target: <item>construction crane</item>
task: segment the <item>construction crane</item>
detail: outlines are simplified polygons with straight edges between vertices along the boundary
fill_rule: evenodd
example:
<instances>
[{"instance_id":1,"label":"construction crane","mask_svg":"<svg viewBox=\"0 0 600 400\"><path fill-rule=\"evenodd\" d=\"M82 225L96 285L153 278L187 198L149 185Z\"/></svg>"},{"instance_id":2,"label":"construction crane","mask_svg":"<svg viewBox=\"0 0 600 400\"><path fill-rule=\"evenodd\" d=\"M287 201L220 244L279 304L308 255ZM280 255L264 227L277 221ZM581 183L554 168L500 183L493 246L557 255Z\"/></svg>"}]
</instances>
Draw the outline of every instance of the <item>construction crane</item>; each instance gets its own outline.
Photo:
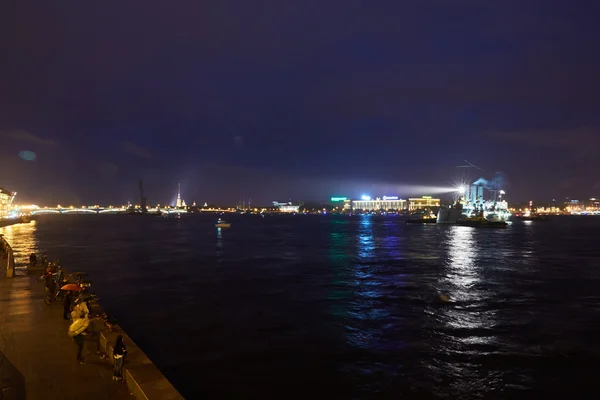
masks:
<instances>
[{"instance_id":1,"label":"construction crane","mask_svg":"<svg viewBox=\"0 0 600 400\"><path fill-rule=\"evenodd\" d=\"M147 200L144 194L143 182L141 178L139 180L139 187L141 200L140 204L140 208L142 213L146 213L147 211L146 200Z\"/></svg>"}]
</instances>

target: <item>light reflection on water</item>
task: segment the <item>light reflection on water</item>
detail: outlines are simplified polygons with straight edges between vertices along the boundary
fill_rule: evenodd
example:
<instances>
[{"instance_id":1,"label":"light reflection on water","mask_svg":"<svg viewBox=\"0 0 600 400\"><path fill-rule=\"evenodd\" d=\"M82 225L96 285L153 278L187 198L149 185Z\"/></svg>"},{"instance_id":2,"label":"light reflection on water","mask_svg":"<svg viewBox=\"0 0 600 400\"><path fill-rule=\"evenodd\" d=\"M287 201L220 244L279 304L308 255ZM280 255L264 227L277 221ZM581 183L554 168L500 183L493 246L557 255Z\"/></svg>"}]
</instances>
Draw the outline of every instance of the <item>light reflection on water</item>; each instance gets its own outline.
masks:
<instances>
[{"instance_id":1,"label":"light reflection on water","mask_svg":"<svg viewBox=\"0 0 600 400\"><path fill-rule=\"evenodd\" d=\"M221 264L224 253L224 249L223 238L222 229L221 227L217 227L216 239L217 237L216 244L217 249L216 253L217 257L217 262Z\"/></svg>"},{"instance_id":2,"label":"light reflection on water","mask_svg":"<svg viewBox=\"0 0 600 400\"><path fill-rule=\"evenodd\" d=\"M40 249L38 240L36 235L37 227L37 223L35 220L29 223L11 225L1 228L0 227L0 232L9 243L13 249L13 254L15 262L15 269L18 274L26 273L26 270L29 263L29 257L31 253L35 253L40 259Z\"/></svg>"},{"instance_id":3,"label":"light reflection on water","mask_svg":"<svg viewBox=\"0 0 600 400\"><path fill-rule=\"evenodd\" d=\"M348 313L350 317L346 326L346 333L348 343L359 348L370 348L374 350L383 345L381 338L384 333L380 330L382 322L389 321L389 309L385 303L386 291L383 287L385 283L386 277L380 275L386 267L385 260L378 259L375 251L376 245L373 229L373 216L367 215L361 217L358 229L358 239L356 251L356 261L353 266L354 284L353 282L354 295Z\"/></svg>"},{"instance_id":4,"label":"light reflection on water","mask_svg":"<svg viewBox=\"0 0 600 400\"><path fill-rule=\"evenodd\" d=\"M474 234L476 230L470 227L452 226L448 232L448 256L446 260L447 268L446 279L449 284L449 294L452 300L459 302L474 301L479 299L477 291L473 287L479 281L477 270L476 260L480 249Z\"/></svg>"}]
</instances>

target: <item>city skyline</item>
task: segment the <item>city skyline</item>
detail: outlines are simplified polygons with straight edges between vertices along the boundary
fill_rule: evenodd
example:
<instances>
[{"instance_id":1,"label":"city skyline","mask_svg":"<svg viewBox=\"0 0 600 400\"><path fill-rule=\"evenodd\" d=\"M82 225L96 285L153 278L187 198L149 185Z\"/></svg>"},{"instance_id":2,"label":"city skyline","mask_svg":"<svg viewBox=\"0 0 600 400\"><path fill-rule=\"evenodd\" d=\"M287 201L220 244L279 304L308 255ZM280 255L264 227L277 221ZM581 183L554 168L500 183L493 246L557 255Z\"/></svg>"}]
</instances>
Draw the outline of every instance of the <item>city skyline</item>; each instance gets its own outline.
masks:
<instances>
[{"instance_id":1,"label":"city skyline","mask_svg":"<svg viewBox=\"0 0 600 400\"><path fill-rule=\"evenodd\" d=\"M287 200L295 202L293 203L316 202L326 203L335 198L346 198L354 200L369 198L395 198L406 199L410 197L435 195L441 198L444 203L448 203L461 189L454 180L453 186L399 185L373 184L366 183L360 186L372 190L362 190L352 183L347 185L353 189L346 191L326 191L330 197L302 196L295 197L289 196L278 196L257 202L262 206L266 206L274 201ZM127 199L114 199L106 201L61 201L51 202L37 201L35 196L18 197L15 203L28 204L38 204L42 206L54 206L62 204L75 205L83 205L90 204L106 206L113 205L140 204L140 193L138 188L132 191ZM176 190L173 194L160 194L155 197L150 197L148 204L155 206L159 205L177 207L188 206L181 191L181 183L177 183ZM559 204L568 202L572 200L584 202L590 200L595 200L597 196L590 195L580 197L568 196L561 198L555 198L535 199L531 198L509 199L513 203L526 203L530 201L545 204ZM193 205L206 203L233 206L251 201L252 197L239 197L235 199L217 200L208 195L200 196L192 201ZM0 188L9 193L13 193L15 198L18 193L0 185ZM394 188L401 188L400 192Z\"/></svg>"},{"instance_id":2,"label":"city skyline","mask_svg":"<svg viewBox=\"0 0 600 400\"><path fill-rule=\"evenodd\" d=\"M600 55L590 50L597 44L596 14L578 4L552 2L538 8L522 2L383 1L376 7L365 4L330 1L296 3L266 0L258 13L254 4L233 0L216 3L186 3L172 9L152 0L143 3L143 13L115 2L104 2L101 7L67 0L62 4L41 3L35 8L17 4L9 10L0 5L1 41L6 49L0 71L0 186L19 193L19 200L47 204L125 203L138 200L137 181L143 178L149 203L171 203L178 182L187 201L236 204L243 197L260 204L286 199L319 200L333 196L388 195L443 195L432 188L451 188L464 158L485 170L484 177L501 170L508 178L506 189L508 201L590 198L600 193L600 177L595 166L599 144Z\"/></svg>"}]
</instances>

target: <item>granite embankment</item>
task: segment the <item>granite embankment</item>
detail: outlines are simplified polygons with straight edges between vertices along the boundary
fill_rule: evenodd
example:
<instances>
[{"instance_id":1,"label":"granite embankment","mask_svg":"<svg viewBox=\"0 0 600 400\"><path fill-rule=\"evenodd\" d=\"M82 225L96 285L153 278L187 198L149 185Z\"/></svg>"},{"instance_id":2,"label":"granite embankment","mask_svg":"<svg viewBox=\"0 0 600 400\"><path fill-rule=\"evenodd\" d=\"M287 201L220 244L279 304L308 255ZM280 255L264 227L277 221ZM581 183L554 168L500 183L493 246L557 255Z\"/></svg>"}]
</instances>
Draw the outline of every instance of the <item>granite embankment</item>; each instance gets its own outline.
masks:
<instances>
[{"instance_id":1,"label":"granite embankment","mask_svg":"<svg viewBox=\"0 0 600 400\"><path fill-rule=\"evenodd\" d=\"M62 318L63 308L61 303L46 305L44 301L44 285L36 280L35 275L15 276L9 272L14 267L10 246L0 236L1 258L0 299L0 398L31 399L61 398L116 399L134 397L138 399L158 400L183 399L181 395L131 338L116 325L112 330L105 329L100 335L101 350L109 356L103 360L96 353L91 335L86 343L86 364L79 364L76 360L76 345L67 334L69 323ZM128 351L124 372L125 384L112 382L112 347L118 334L123 335ZM92 315L102 314L102 310L98 304L92 304Z\"/></svg>"}]
</instances>

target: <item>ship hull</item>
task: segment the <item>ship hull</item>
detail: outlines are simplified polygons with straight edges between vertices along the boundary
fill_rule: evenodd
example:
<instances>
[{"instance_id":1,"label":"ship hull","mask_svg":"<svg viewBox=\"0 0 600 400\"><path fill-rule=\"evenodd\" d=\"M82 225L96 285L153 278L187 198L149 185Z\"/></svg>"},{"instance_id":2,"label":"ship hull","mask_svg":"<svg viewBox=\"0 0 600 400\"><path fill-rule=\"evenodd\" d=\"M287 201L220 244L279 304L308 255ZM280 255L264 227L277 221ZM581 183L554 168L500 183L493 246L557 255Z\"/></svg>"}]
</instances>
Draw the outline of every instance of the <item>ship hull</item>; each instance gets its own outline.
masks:
<instances>
[{"instance_id":1,"label":"ship hull","mask_svg":"<svg viewBox=\"0 0 600 400\"><path fill-rule=\"evenodd\" d=\"M506 228L508 224L506 222L502 221L489 221L485 220L481 221L480 220L474 221L465 220L457 221L457 225L470 227L483 228Z\"/></svg>"},{"instance_id":2,"label":"ship hull","mask_svg":"<svg viewBox=\"0 0 600 400\"><path fill-rule=\"evenodd\" d=\"M416 218L406 220L407 224L433 224L437 223L437 218L433 217L431 218Z\"/></svg>"},{"instance_id":3,"label":"ship hull","mask_svg":"<svg viewBox=\"0 0 600 400\"><path fill-rule=\"evenodd\" d=\"M439 224L456 224L460 218L464 217L461 211L455 208L440 208L437 218L436 222Z\"/></svg>"}]
</instances>

